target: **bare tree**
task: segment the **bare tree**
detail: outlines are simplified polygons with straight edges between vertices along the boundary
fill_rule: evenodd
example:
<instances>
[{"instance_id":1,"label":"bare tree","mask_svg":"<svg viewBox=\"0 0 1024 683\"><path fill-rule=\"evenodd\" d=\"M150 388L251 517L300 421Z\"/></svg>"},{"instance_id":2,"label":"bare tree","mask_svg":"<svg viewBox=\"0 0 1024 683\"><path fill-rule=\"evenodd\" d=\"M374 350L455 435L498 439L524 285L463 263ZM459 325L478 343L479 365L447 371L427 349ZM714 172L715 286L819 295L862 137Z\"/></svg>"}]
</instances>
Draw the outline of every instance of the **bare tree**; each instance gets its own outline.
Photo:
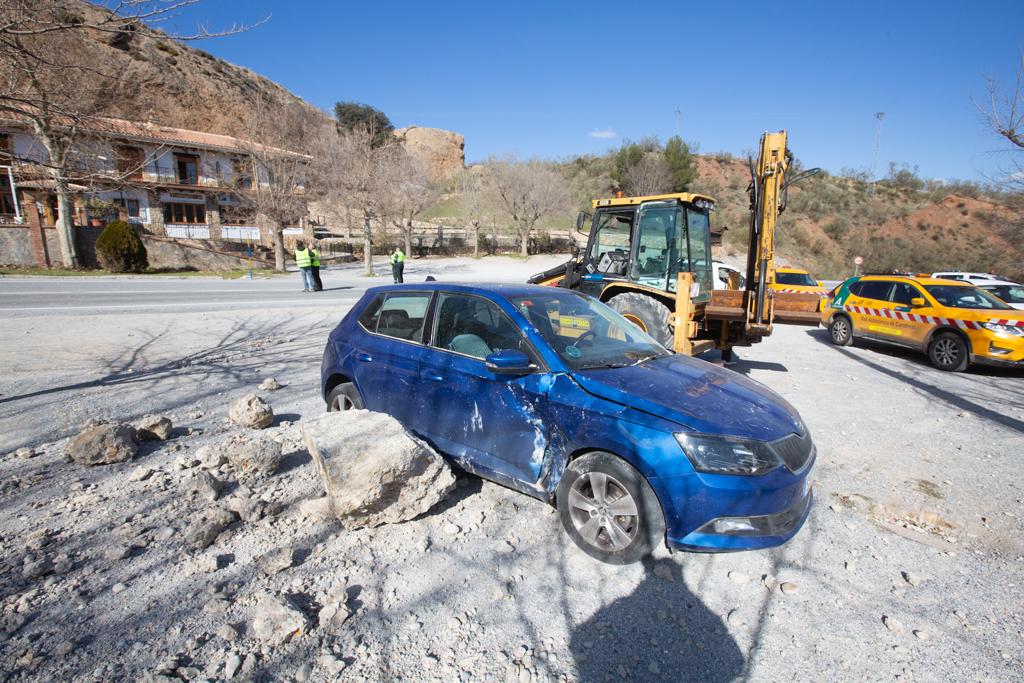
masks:
<instances>
[{"instance_id":1,"label":"bare tree","mask_svg":"<svg viewBox=\"0 0 1024 683\"><path fill-rule=\"evenodd\" d=\"M623 174L624 189L630 194L639 196L659 194L669 191L672 185L672 172L663 154L659 153L647 153L635 164L624 169Z\"/></svg>"},{"instance_id":2,"label":"bare tree","mask_svg":"<svg viewBox=\"0 0 1024 683\"><path fill-rule=\"evenodd\" d=\"M1024 189L1024 51L1020 56L1020 64L1016 74L1013 86L1009 91L1003 91L994 77L987 78L987 101L983 104L975 102L984 120L993 131L1011 144L1007 151L1010 156L1010 167L1004 169L1004 176L1000 184L1019 189Z\"/></svg>"},{"instance_id":3,"label":"bare tree","mask_svg":"<svg viewBox=\"0 0 1024 683\"><path fill-rule=\"evenodd\" d=\"M541 218L559 212L571 204L565 180L560 174L538 160L519 162L514 159L500 160L491 159L486 164L489 174L488 180L502 208L511 219L520 243L520 254L525 257L528 253L530 235Z\"/></svg>"},{"instance_id":4,"label":"bare tree","mask_svg":"<svg viewBox=\"0 0 1024 683\"><path fill-rule=\"evenodd\" d=\"M97 33L128 33L137 38L164 38L168 36L149 25L172 17L183 8L197 4L200 0L122 0L99 5L63 0L0 0L0 114L28 126L47 153L47 158L32 160L50 180L58 198L58 235L63 264L67 267L78 267L80 263L75 247L72 218L72 186L77 176L87 175L90 170L82 161L90 155L83 153L84 140L95 141L105 128L98 120L118 94L122 76L91 59L87 46L89 35ZM193 34L174 37L183 40L199 39L246 30L244 26L233 26L226 31L212 32L201 27Z\"/></svg>"},{"instance_id":5,"label":"bare tree","mask_svg":"<svg viewBox=\"0 0 1024 683\"><path fill-rule=\"evenodd\" d=\"M481 232L485 224L491 222L495 219L497 212L494 193L481 173L482 169L475 170L463 169L457 180L459 194L469 222L470 231L472 235L473 257L479 258Z\"/></svg>"},{"instance_id":6,"label":"bare tree","mask_svg":"<svg viewBox=\"0 0 1024 683\"><path fill-rule=\"evenodd\" d=\"M373 276L373 220L379 221L386 213L396 155L400 152L397 141L386 138L379 145L374 142L378 139L372 126L356 127L350 130L332 131L322 136L314 158L316 173L315 185L319 198L324 202L358 212L362 219L364 275Z\"/></svg>"},{"instance_id":7,"label":"bare tree","mask_svg":"<svg viewBox=\"0 0 1024 683\"><path fill-rule=\"evenodd\" d=\"M440 189L431 181L428 168L426 164L408 154L404 149L398 148L394 154L388 155L391 163L382 175L386 195L387 211L392 224L397 228L404 239L404 248L407 255L411 254L414 228L414 221L440 198Z\"/></svg>"},{"instance_id":8,"label":"bare tree","mask_svg":"<svg viewBox=\"0 0 1024 683\"><path fill-rule=\"evenodd\" d=\"M290 105L285 111L271 107L264 97L260 96L254 102L244 128L244 142L251 179L244 183L234 182L235 191L243 202L250 202L257 213L270 223L276 270L284 272L286 255L284 249L283 228L306 216L309 197L307 185L311 179L311 162L324 136L333 133L333 127L327 118L298 103Z\"/></svg>"}]
</instances>

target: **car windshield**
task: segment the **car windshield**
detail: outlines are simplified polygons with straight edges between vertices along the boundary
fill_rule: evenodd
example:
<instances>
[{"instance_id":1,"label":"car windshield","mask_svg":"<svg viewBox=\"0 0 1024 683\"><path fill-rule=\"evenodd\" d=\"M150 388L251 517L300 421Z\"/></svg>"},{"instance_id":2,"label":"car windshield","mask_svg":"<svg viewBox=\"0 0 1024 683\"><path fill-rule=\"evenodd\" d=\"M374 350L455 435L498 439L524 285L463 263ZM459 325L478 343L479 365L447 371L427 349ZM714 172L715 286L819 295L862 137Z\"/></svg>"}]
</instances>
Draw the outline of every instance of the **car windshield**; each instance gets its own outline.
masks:
<instances>
[{"instance_id":1,"label":"car windshield","mask_svg":"<svg viewBox=\"0 0 1024 683\"><path fill-rule=\"evenodd\" d=\"M776 283L781 285L802 286L817 286L817 282L808 274L804 273L782 272L776 271Z\"/></svg>"},{"instance_id":2,"label":"car windshield","mask_svg":"<svg viewBox=\"0 0 1024 683\"><path fill-rule=\"evenodd\" d=\"M585 295L565 290L553 289L528 296L513 297L508 300L524 315L568 366L574 370L630 366L671 353L629 321L607 306Z\"/></svg>"},{"instance_id":3,"label":"car windshield","mask_svg":"<svg viewBox=\"0 0 1024 683\"><path fill-rule=\"evenodd\" d=\"M1024 285L987 285L982 288L992 293L1007 303L1016 304L1024 304Z\"/></svg>"},{"instance_id":4,"label":"car windshield","mask_svg":"<svg viewBox=\"0 0 1024 683\"><path fill-rule=\"evenodd\" d=\"M1004 310L1012 308L1005 303L979 287L969 286L943 285L929 285L924 288L943 306L965 309L989 309Z\"/></svg>"}]
</instances>

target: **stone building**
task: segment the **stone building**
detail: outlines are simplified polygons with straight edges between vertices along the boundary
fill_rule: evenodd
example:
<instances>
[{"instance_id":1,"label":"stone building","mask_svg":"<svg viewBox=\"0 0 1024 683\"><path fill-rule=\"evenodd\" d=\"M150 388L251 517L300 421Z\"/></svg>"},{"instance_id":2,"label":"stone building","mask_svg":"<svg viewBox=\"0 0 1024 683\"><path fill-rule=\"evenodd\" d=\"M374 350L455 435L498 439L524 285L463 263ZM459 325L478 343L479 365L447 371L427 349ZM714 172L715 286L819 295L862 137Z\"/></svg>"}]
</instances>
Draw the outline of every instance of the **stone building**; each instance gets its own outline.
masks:
<instances>
[{"instance_id":1,"label":"stone building","mask_svg":"<svg viewBox=\"0 0 1024 683\"><path fill-rule=\"evenodd\" d=\"M254 162L253 144L230 136L115 119L100 119L93 124L93 135L77 151L81 164L88 167L83 180L73 183L75 238L81 252L88 253L100 228L118 216L137 226L141 234L207 244L208 248L229 250L240 245L271 247L273 240L270 224L257 214L251 198L257 183L267 184L267 173ZM48 156L27 126L11 120L0 121L0 264L51 266L61 261L55 229L58 213L53 183L39 166ZM284 233L288 242L308 231L304 214L285 227Z\"/></svg>"}]
</instances>

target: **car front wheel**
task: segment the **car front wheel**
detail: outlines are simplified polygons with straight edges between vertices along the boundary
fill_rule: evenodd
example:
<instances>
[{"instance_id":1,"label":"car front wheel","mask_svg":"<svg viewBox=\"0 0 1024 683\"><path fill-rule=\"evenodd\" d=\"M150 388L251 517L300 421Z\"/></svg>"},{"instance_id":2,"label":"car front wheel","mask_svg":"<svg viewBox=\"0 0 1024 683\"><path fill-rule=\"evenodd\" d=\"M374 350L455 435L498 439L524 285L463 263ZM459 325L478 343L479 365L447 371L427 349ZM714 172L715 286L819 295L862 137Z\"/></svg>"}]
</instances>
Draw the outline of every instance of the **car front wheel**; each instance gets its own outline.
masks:
<instances>
[{"instance_id":1,"label":"car front wheel","mask_svg":"<svg viewBox=\"0 0 1024 683\"><path fill-rule=\"evenodd\" d=\"M556 501L563 528L576 545L590 556L610 564L630 564L648 555L664 538L664 519L660 504L646 479L625 461L609 453L593 452L574 460L564 472L556 493Z\"/></svg>"},{"instance_id":2,"label":"car front wheel","mask_svg":"<svg viewBox=\"0 0 1024 683\"><path fill-rule=\"evenodd\" d=\"M967 367L969 354L967 346L963 338L959 334L952 332L944 332L937 335L928 346L928 357L934 367L941 370L955 372L963 371Z\"/></svg>"},{"instance_id":3,"label":"car front wheel","mask_svg":"<svg viewBox=\"0 0 1024 683\"><path fill-rule=\"evenodd\" d=\"M364 405L358 391L353 383L348 382L340 384L333 389L328 396L327 403L328 412L336 412L355 409L363 409Z\"/></svg>"},{"instance_id":4,"label":"car front wheel","mask_svg":"<svg viewBox=\"0 0 1024 683\"><path fill-rule=\"evenodd\" d=\"M828 328L831 339L834 344L840 346L849 346L852 342L853 337L852 332L852 326L850 320L846 316L840 315L833 318Z\"/></svg>"}]
</instances>

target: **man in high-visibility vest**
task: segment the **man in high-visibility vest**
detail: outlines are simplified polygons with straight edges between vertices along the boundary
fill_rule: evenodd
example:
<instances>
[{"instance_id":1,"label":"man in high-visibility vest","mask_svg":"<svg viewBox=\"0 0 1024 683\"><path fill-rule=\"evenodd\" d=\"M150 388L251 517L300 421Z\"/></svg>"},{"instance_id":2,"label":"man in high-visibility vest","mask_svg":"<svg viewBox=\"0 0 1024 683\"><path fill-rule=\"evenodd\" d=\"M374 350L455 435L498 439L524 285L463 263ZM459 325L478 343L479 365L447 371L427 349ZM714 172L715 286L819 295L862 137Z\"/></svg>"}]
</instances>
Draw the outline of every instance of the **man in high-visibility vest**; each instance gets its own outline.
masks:
<instances>
[{"instance_id":1,"label":"man in high-visibility vest","mask_svg":"<svg viewBox=\"0 0 1024 683\"><path fill-rule=\"evenodd\" d=\"M318 249L316 249L314 245L310 245L309 250L311 257L311 273L314 284L314 291L322 291L323 287L319 272L320 268L320 257Z\"/></svg>"},{"instance_id":2,"label":"man in high-visibility vest","mask_svg":"<svg viewBox=\"0 0 1024 683\"><path fill-rule=\"evenodd\" d=\"M298 241L296 244L295 257L296 263L300 271L304 292L309 292L314 291L314 284L311 272L312 262L312 256L303 241Z\"/></svg>"},{"instance_id":3,"label":"man in high-visibility vest","mask_svg":"<svg viewBox=\"0 0 1024 683\"><path fill-rule=\"evenodd\" d=\"M401 248L396 246L390 258L392 269L394 283L397 284L404 283L403 275L405 255Z\"/></svg>"}]
</instances>

